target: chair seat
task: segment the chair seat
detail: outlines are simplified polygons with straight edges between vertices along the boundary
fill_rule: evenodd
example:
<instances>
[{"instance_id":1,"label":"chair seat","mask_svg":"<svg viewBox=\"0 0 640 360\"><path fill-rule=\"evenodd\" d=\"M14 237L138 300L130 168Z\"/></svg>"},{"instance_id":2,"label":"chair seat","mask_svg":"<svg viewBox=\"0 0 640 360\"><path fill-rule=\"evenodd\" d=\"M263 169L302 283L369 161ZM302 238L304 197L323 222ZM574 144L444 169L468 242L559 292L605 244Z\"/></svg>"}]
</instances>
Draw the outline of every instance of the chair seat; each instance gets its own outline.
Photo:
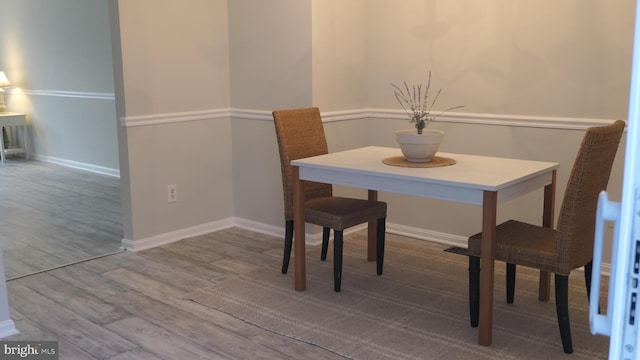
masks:
<instances>
[{"instance_id":1,"label":"chair seat","mask_svg":"<svg viewBox=\"0 0 640 360\"><path fill-rule=\"evenodd\" d=\"M306 222L340 231L359 224L365 223L371 219L378 219L386 217L387 205L385 202L361 199L338 197L323 197L305 202L305 222Z\"/></svg>"},{"instance_id":2,"label":"chair seat","mask_svg":"<svg viewBox=\"0 0 640 360\"><path fill-rule=\"evenodd\" d=\"M556 230L549 228L534 225L514 220L509 220L497 226L496 241L496 259L505 262L534 268L556 273L558 272L556 253ZM479 257L480 252L482 232L469 237L468 248L469 255Z\"/></svg>"}]
</instances>

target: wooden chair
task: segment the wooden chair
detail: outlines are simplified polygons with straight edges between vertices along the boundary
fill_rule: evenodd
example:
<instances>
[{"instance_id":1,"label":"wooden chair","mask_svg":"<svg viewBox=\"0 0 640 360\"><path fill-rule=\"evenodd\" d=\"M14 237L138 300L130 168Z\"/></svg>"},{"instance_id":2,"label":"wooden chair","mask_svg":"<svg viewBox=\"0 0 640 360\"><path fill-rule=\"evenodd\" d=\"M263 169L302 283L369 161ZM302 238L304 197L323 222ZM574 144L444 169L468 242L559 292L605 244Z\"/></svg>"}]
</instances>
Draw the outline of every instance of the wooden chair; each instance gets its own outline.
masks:
<instances>
[{"instance_id":1,"label":"wooden chair","mask_svg":"<svg viewBox=\"0 0 640 360\"><path fill-rule=\"evenodd\" d=\"M377 227L377 274L382 275L384 252L386 209L386 202L332 196L332 185L312 182L304 182L305 222L323 226L323 237L321 259L326 260L330 230L334 229L334 291L339 292L341 287L342 267L343 230L376 219ZM282 270L283 275L287 272L289 263L292 245L294 224L293 219L293 189L291 160L319 155L328 154L328 149L320 113L318 107L306 108L273 111L273 116L278 142L281 166L284 200L285 224L285 243Z\"/></svg>"},{"instance_id":2,"label":"wooden chair","mask_svg":"<svg viewBox=\"0 0 640 360\"><path fill-rule=\"evenodd\" d=\"M608 126L588 128L571 171L561 208L556 230L513 220L509 220L497 226L496 245L496 260L507 262L507 302L512 304L514 295L516 264L555 273L555 291L557 316L564 353L573 352L568 309L568 277L571 270L584 266L587 294L590 290L591 271L597 202L599 192L606 189L616 152L626 123L619 120ZM471 325L475 328L478 324L479 300L480 243L482 232L470 237L468 241L469 269L469 294Z\"/></svg>"}]
</instances>

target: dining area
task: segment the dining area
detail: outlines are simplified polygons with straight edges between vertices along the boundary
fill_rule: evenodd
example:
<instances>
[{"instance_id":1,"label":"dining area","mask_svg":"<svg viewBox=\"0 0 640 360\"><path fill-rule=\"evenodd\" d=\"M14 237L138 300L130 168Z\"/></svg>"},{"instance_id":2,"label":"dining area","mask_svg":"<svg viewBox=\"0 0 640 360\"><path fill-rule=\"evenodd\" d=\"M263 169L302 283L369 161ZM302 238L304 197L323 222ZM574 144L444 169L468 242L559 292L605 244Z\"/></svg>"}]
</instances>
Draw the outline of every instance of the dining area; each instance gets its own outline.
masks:
<instances>
[{"instance_id":1,"label":"dining area","mask_svg":"<svg viewBox=\"0 0 640 360\"><path fill-rule=\"evenodd\" d=\"M465 255L469 258L468 290L470 325L478 328L477 343L482 346L491 346L493 341L493 321L495 266L498 261L507 262L507 303L513 304L516 270L516 263L539 271L537 299L541 302L548 302L552 295L551 286L553 274L558 323L564 353L573 353L569 316L568 287L569 271L583 267L587 294L590 286L591 258L597 194L606 188L625 124L622 120L611 124L587 129L571 168L564 198L556 204L557 174L561 164L554 162L443 152L438 152L425 162L410 161L404 150L396 147L369 146L328 153L320 112L317 107L273 111L280 154L287 223L282 273L287 274L290 254L293 248L293 288L301 293L307 289L306 246L306 227L292 225L308 223L324 226L321 261L326 260L330 226L323 218L345 216L342 204L336 201L334 206L317 205L319 199L342 198L316 191L320 183L367 190L367 200L349 209L369 214L356 216L367 226L367 261L376 262L376 273L384 277L384 263L386 207L375 214L370 210L380 203L378 193L391 193L475 206L481 215L477 234L469 236L468 246L448 248L449 252ZM501 205L533 192L541 204L538 224L534 225L514 220L500 221L513 215L498 216ZM342 231L360 223L341 223L334 229L334 283L336 292L340 292L342 268L350 265L342 263ZM319 139L320 145L315 146L305 143L305 138ZM296 128L295 135L287 135L287 125ZM556 205L560 204L560 213L556 217Z\"/></svg>"},{"instance_id":2,"label":"dining area","mask_svg":"<svg viewBox=\"0 0 640 360\"><path fill-rule=\"evenodd\" d=\"M124 237L121 244L136 253L159 247L143 256L164 268L136 266L138 258L100 277L113 286L96 302L111 301L137 318L109 326L105 333L118 331L159 358L171 358L156 346L161 335L170 334L182 349L205 344L230 358L253 358L277 347L279 358L480 358L565 358L571 349L575 358L601 359L603 337L590 335L583 309L587 304L584 251L579 246L562 249L580 254L579 260L565 268L548 241L565 223L562 210L576 159L588 129L627 119L634 18L632 2L483 1L467 2L420 0L343 1L331 0L144 2L112 1L79 7L71 0L44 8L29 6L34 0L13 0L3 13L3 68L17 86L5 94L9 110L31 114L36 121L51 113L53 122L31 122L29 144L34 158L69 160L121 170ZM447 111L424 129L445 133L431 166L405 166L395 132L414 129L395 96L392 83L405 90L403 80L423 79L432 70L434 89L445 89L433 110L437 113L464 104L464 109ZM318 106L328 153L307 154L286 165L296 169L298 177L285 191L272 110ZM77 312L71 301L46 301L58 293L40 289L27 279L14 286L12 302L22 310L43 309L41 323L82 350L88 342L67 335L69 321L51 321L46 315L60 313L57 308L35 306L21 299L34 299ZM306 223L310 206L299 199L312 183L328 185L354 212L333 212L334 200L322 201L310 218L323 224ZM61 152L45 152L57 137L86 125L93 129L75 140L95 150L117 142L117 151L88 153L66 143ZM620 198L622 159L618 150L607 187L612 200ZM142 312L166 300L165 287L147 285L150 279L168 282L172 295L171 311ZM219 310L207 311L182 297L184 291L211 290L198 299ZM184 326L180 334L172 319L162 322L152 316L175 314ZM74 24L60 28L60 19L98 19ZM74 283L77 266L66 270L64 281ZM112 292L123 288L131 301L120 301ZM68 67L86 58L92 66ZM504 231L522 235L501 241ZM82 34L84 38L70 42L69 34ZM176 79L169 87L159 81L166 78ZM226 324L230 327L223 335L215 331ZM168 202L168 187L176 191ZM195 340L181 347L182 339ZM101 119L97 127L88 119ZM112 265L105 259L96 266Z\"/></svg>"}]
</instances>

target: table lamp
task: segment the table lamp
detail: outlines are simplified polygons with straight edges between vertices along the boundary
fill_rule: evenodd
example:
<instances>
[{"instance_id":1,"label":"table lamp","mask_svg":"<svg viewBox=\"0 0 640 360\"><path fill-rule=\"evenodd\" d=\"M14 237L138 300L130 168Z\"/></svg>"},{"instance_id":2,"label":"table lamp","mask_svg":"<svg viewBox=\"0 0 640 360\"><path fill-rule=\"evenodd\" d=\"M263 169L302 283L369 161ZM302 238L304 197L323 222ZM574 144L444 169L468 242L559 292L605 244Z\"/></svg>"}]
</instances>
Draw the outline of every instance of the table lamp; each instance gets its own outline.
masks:
<instances>
[{"instance_id":1,"label":"table lamp","mask_svg":"<svg viewBox=\"0 0 640 360\"><path fill-rule=\"evenodd\" d=\"M12 85L8 79L3 71L0 71L0 113L4 113L7 112L4 96L4 88L9 87L13 86Z\"/></svg>"}]
</instances>

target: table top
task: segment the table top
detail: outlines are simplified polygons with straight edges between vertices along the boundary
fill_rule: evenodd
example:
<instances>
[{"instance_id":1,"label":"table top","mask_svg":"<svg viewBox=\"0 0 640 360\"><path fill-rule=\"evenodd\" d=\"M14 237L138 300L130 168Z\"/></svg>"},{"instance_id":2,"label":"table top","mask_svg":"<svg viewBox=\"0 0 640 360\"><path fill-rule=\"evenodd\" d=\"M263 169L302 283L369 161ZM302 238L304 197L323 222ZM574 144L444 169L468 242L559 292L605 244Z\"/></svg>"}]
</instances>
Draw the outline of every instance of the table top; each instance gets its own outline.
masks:
<instances>
[{"instance_id":1,"label":"table top","mask_svg":"<svg viewBox=\"0 0 640 360\"><path fill-rule=\"evenodd\" d=\"M300 167L300 179L406 194L459 202L482 205L482 191L498 191L498 202L503 202L539 188L551 182L551 172L559 167L558 163L494 157L438 152L437 156L455 159L456 164L447 166L426 168L412 168L387 165L382 162L385 158L402 155L400 149L371 146L291 161L292 165Z\"/></svg>"},{"instance_id":2,"label":"table top","mask_svg":"<svg viewBox=\"0 0 640 360\"><path fill-rule=\"evenodd\" d=\"M26 114L22 113L7 112L3 113L0 113L0 124L2 127L7 126L25 126L25 128L27 124L26 119Z\"/></svg>"},{"instance_id":3,"label":"table top","mask_svg":"<svg viewBox=\"0 0 640 360\"><path fill-rule=\"evenodd\" d=\"M0 117L8 117L21 116L25 116L25 113L7 112L0 112Z\"/></svg>"}]
</instances>

